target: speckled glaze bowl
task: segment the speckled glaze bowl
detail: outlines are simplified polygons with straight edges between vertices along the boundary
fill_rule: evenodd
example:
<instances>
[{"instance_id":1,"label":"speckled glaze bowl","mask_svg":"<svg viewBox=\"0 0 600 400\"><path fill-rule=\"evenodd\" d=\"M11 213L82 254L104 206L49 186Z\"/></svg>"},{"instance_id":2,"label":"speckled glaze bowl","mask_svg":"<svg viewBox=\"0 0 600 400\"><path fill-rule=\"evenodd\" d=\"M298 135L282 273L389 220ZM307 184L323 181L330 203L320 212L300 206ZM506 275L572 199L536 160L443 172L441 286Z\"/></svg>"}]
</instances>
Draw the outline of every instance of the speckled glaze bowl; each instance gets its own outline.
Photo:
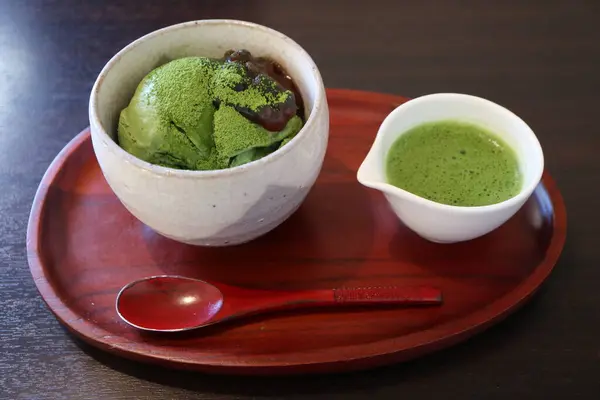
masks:
<instances>
[{"instance_id":1,"label":"speckled glaze bowl","mask_svg":"<svg viewBox=\"0 0 600 400\"><path fill-rule=\"evenodd\" d=\"M247 242L267 233L285 221L301 205L314 183L322 167L329 136L329 113L325 90L319 70L307 52L287 36L269 28L248 22L232 20L200 20L170 26L141 37L118 52L104 67L93 86L89 104L89 115L94 151L106 180L123 205L139 220L163 236L188 244L207 246L225 246ZM222 57L224 51L245 48L255 55L268 56L281 64L297 84L305 104L306 122L303 128L287 145L265 157L247 164L230 169L210 171L190 171L167 168L148 163L127 153L115 142L117 121L121 110L127 105L138 84L147 73L168 60L186 56Z\"/></svg>"}]
</instances>

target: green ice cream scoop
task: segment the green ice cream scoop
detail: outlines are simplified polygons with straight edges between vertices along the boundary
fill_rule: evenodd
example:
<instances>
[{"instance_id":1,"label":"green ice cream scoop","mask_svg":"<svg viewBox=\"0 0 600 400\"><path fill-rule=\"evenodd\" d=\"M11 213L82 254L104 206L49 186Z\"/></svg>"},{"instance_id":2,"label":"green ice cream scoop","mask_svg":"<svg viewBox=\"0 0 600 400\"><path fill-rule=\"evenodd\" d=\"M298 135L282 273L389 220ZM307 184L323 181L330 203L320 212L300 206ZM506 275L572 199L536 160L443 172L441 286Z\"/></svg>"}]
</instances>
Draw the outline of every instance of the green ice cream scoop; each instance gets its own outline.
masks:
<instances>
[{"instance_id":1,"label":"green ice cream scoop","mask_svg":"<svg viewBox=\"0 0 600 400\"><path fill-rule=\"evenodd\" d=\"M278 132L272 132L268 131L261 126L251 122L235 110L233 107L223 105L215 112L214 127L214 139L217 152L224 157L231 160L231 166L241 165L256 160L265 156L278 149L284 139L293 137L302 128L302 120L297 116L293 116L288 122L284 129Z\"/></svg>"},{"instance_id":2,"label":"green ice cream scoop","mask_svg":"<svg viewBox=\"0 0 600 400\"><path fill-rule=\"evenodd\" d=\"M139 84L128 106L121 112L118 127L118 140L121 147L136 157L151 163L179 169L210 170L232 167L256 160L278 149L300 130L303 123L300 117L294 115L278 131L269 130L252 120L252 116L267 111L273 113L288 107L293 98L292 92L278 87L275 81L265 74L254 75L241 65L202 57L187 57L172 61L150 72Z\"/></svg>"},{"instance_id":3,"label":"green ice cream scoop","mask_svg":"<svg viewBox=\"0 0 600 400\"><path fill-rule=\"evenodd\" d=\"M196 169L199 164L205 164L211 159L216 162L207 166L215 168L219 166L213 153L212 125L214 110L210 88L210 84L216 65L214 61L201 57L192 57L174 60L150 72L140 83L128 106L121 112L118 129L118 142L124 149L137 157L154 164L183 169Z\"/></svg>"}]
</instances>

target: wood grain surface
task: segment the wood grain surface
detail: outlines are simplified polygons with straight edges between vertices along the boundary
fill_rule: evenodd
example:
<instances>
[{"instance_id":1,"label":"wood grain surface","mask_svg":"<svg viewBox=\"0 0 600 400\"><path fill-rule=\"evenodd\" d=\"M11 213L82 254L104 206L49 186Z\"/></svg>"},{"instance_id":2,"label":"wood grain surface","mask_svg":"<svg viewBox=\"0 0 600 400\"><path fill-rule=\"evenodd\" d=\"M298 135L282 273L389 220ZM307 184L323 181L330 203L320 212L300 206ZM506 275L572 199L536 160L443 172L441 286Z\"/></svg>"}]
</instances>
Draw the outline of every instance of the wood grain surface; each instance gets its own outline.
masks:
<instances>
[{"instance_id":1,"label":"wood grain surface","mask_svg":"<svg viewBox=\"0 0 600 400\"><path fill-rule=\"evenodd\" d=\"M598 179L600 138L596 125L600 62L599 1L557 1L442 1L321 1L305 0L300 2L149 0L144 2L101 0L78 2L71 0L0 0L0 220L0 399L292 399L429 398L439 394L448 399L562 398L595 399L600 391L600 320L597 313L600 308L600 250L597 224L600 219ZM49 163L74 135L88 125L87 102L93 81L106 61L127 43L152 30L185 20L217 17L240 18L268 25L291 36L310 52L319 66L327 86L379 91L412 97L438 91L456 91L487 97L513 110L531 124L544 149L547 167L564 194L569 217L568 239L558 267L531 303L500 325L456 347L406 364L325 378L230 378L169 371L123 360L92 349L69 336L43 304L27 267L25 232L33 196Z\"/></svg>"}]
</instances>

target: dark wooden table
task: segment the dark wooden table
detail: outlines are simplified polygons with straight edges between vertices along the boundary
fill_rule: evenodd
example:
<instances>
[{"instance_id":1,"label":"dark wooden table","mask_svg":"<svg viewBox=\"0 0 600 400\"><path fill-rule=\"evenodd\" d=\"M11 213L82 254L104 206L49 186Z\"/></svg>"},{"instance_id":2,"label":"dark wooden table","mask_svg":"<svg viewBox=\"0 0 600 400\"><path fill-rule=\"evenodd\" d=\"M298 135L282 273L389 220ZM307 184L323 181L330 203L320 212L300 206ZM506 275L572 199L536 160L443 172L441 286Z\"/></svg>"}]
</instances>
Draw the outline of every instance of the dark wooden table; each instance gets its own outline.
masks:
<instances>
[{"instance_id":1,"label":"dark wooden table","mask_svg":"<svg viewBox=\"0 0 600 400\"><path fill-rule=\"evenodd\" d=\"M599 232L600 134L598 130L600 75L600 1L580 1L341 1L173 1L148 0L140 3L103 0L0 0L0 273L0 399L165 399L188 398L219 399L300 398L327 399L386 398L450 398L505 399L517 396L530 399L600 399L600 236ZM463 344L410 363L340 376L265 379L218 377L164 370L114 358L80 343L67 334L42 303L29 273L25 248L25 232L32 199L44 171L61 148L88 123L87 102L94 79L106 61L127 43L152 30L185 20L220 17L244 19L268 25L289 34L311 53L323 73L326 86L382 91L412 97L432 92L459 91L486 97L503 104L522 116L538 134L545 152L547 166L563 191L568 211L569 228L566 248L555 271L531 304L501 324Z\"/></svg>"}]
</instances>

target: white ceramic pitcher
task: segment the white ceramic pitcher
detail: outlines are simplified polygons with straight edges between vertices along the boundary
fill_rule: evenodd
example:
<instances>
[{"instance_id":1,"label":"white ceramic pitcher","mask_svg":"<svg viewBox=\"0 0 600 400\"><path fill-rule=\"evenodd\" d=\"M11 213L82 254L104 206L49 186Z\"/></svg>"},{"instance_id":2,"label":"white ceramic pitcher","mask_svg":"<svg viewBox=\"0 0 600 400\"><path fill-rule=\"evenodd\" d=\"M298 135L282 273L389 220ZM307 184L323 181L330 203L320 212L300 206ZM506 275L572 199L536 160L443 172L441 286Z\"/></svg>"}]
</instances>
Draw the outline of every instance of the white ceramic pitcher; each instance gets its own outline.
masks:
<instances>
[{"instance_id":1,"label":"white ceramic pitcher","mask_svg":"<svg viewBox=\"0 0 600 400\"><path fill-rule=\"evenodd\" d=\"M530 127L519 117L505 108L488 100L469 95L452 93L442 93L422 96L404 103L391 112L382 123L372 146L357 173L357 179L364 186L379 190L383 193L398 217L406 226L422 237L433 242L448 243L470 240L486 234L500 226L515 214L531 195L541 179L544 167L544 157L539 141ZM521 190L515 197L493 205L470 207L455 206L438 203L418 196L387 183L385 172L385 163L388 150L399 136L416 125L446 119L459 120L476 124L497 134L516 152L523 180Z\"/></svg>"}]
</instances>

